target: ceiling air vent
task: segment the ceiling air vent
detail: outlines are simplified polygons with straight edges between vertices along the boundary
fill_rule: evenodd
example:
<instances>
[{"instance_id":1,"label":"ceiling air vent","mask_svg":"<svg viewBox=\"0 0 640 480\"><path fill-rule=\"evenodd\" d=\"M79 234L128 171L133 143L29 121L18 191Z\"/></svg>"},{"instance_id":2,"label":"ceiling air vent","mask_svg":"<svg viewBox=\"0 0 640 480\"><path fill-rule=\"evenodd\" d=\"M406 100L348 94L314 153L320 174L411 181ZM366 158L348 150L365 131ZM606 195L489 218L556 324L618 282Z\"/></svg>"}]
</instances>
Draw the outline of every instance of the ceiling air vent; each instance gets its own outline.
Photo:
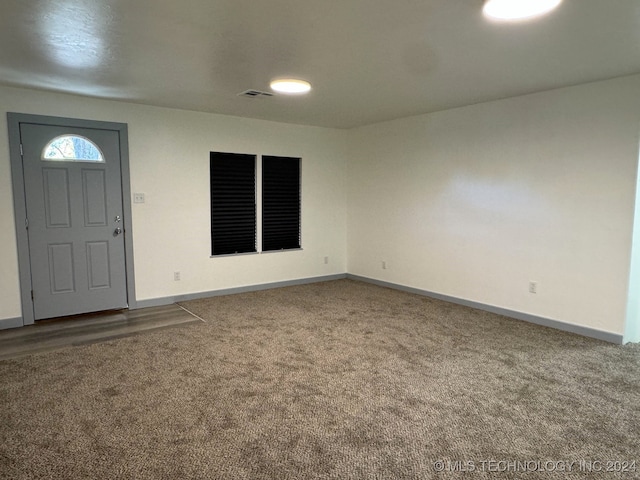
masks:
<instances>
[{"instance_id":1,"label":"ceiling air vent","mask_svg":"<svg viewBox=\"0 0 640 480\"><path fill-rule=\"evenodd\" d=\"M257 90L249 89L238 94L238 96L245 97L253 98L262 97L271 97L274 95L273 93L261 91Z\"/></svg>"}]
</instances>

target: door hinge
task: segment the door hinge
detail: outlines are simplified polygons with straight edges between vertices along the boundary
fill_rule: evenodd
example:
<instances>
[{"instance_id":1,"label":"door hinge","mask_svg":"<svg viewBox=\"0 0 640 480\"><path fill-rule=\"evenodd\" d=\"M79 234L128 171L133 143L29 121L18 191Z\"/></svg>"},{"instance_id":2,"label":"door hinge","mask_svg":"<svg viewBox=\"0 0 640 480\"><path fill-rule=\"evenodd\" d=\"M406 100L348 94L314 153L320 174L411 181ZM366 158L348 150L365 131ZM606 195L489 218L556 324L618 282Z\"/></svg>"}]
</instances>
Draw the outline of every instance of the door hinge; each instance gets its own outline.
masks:
<instances>
[{"instance_id":1,"label":"door hinge","mask_svg":"<svg viewBox=\"0 0 640 480\"><path fill-rule=\"evenodd\" d=\"M25 218L25 228L28 229L29 227L29 225L28 218Z\"/></svg>"},{"instance_id":2,"label":"door hinge","mask_svg":"<svg viewBox=\"0 0 640 480\"><path fill-rule=\"evenodd\" d=\"M31 298L33 302L34 299L34 292L35 291L31 290Z\"/></svg>"},{"instance_id":3,"label":"door hinge","mask_svg":"<svg viewBox=\"0 0 640 480\"><path fill-rule=\"evenodd\" d=\"M22 156L24 155L23 150L23 146L24 145L20 144L20 155Z\"/></svg>"}]
</instances>

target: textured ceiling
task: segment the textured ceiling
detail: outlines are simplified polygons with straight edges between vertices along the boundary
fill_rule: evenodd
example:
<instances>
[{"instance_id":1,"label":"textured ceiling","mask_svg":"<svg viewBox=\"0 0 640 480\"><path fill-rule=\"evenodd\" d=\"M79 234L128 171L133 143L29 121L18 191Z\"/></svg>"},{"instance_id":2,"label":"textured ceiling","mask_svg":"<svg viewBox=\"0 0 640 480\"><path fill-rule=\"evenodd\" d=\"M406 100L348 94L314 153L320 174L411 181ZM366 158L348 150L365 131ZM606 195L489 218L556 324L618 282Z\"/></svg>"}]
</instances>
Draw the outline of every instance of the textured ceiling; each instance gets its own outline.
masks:
<instances>
[{"instance_id":1,"label":"textured ceiling","mask_svg":"<svg viewBox=\"0 0 640 480\"><path fill-rule=\"evenodd\" d=\"M487 21L481 14L482 0L181 0L49 0L45 1L3 0L0 6L0 84L26 87L141 103L302 124L344 128L640 72L640 0L565 0L558 10L538 20L510 24ZM268 90L271 78L290 75L311 81L314 88L308 96L245 98L236 95L246 89Z\"/></svg>"}]
</instances>

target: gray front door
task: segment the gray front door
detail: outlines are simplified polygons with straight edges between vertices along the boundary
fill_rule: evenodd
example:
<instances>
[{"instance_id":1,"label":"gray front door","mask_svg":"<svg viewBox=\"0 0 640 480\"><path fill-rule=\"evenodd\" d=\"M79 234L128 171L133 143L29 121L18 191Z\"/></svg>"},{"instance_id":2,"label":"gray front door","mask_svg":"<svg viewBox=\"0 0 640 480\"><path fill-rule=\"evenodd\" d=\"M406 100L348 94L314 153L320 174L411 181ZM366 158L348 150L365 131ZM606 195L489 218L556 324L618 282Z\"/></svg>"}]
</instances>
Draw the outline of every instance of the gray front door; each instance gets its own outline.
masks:
<instances>
[{"instance_id":1,"label":"gray front door","mask_svg":"<svg viewBox=\"0 0 640 480\"><path fill-rule=\"evenodd\" d=\"M36 320L96 311L127 307L127 299L119 133L113 130L20 123L28 229L28 235L34 314Z\"/></svg>"}]
</instances>

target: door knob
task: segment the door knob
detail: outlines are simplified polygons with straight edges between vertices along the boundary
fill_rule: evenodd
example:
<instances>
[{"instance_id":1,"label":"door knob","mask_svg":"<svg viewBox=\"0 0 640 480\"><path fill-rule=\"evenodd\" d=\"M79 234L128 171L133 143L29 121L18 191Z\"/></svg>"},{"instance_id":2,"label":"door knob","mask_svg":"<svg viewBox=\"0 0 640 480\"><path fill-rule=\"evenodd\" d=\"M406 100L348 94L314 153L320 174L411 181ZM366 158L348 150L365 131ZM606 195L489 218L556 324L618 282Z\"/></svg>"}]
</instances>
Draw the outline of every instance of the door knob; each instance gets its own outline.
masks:
<instances>
[{"instance_id":1,"label":"door knob","mask_svg":"<svg viewBox=\"0 0 640 480\"><path fill-rule=\"evenodd\" d=\"M117 236L121 234L122 233L122 229L119 227L117 227L114 231L114 236Z\"/></svg>"}]
</instances>

